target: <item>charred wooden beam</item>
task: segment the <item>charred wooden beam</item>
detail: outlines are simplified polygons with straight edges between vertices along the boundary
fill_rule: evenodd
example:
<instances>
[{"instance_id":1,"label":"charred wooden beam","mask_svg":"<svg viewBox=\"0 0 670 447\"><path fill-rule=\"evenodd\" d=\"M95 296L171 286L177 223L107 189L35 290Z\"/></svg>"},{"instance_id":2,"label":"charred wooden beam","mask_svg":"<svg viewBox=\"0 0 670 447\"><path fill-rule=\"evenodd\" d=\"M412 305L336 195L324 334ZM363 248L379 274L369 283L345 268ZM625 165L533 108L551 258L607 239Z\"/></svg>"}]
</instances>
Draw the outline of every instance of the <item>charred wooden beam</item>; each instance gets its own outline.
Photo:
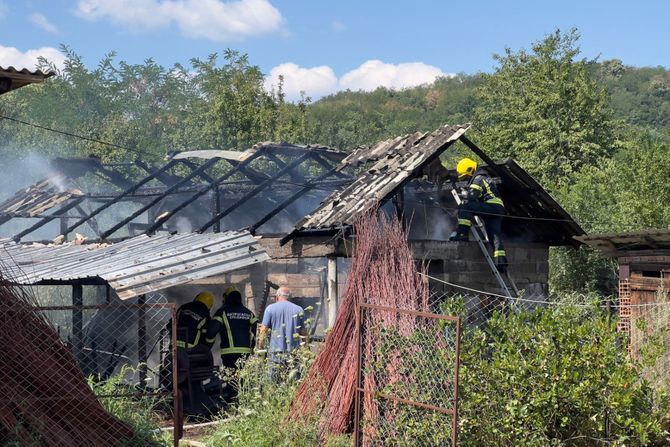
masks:
<instances>
[{"instance_id":1,"label":"charred wooden beam","mask_svg":"<svg viewBox=\"0 0 670 447\"><path fill-rule=\"evenodd\" d=\"M178 182L168 188L160 195L138 210L116 224L106 231L101 234L101 240L106 238L131 221L154 206L174 191L188 182L199 174L215 164L221 159L218 158L212 158Z\"/></svg>"},{"instance_id":2,"label":"charred wooden beam","mask_svg":"<svg viewBox=\"0 0 670 447\"><path fill-rule=\"evenodd\" d=\"M41 220L30 227L13 236L12 238L15 242L19 242L22 238L40 228L46 224L57 218L64 215L70 210L78 206L84 199L82 196L75 198L69 203L55 211L53 216L46 216ZM65 236L70 232L66 231L62 234Z\"/></svg>"},{"instance_id":3,"label":"charred wooden beam","mask_svg":"<svg viewBox=\"0 0 670 447\"><path fill-rule=\"evenodd\" d=\"M157 221L147 228L146 233L151 234L155 232L161 225L177 213L211 190L218 187L218 185L229 178L236 173L241 171L246 165L250 163L262 154L258 153L253 155L236 165L233 165L233 169L224 174L213 183L206 188L197 192L192 196L171 210L164 214Z\"/></svg>"},{"instance_id":4,"label":"charred wooden beam","mask_svg":"<svg viewBox=\"0 0 670 447\"><path fill-rule=\"evenodd\" d=\"M175 165L178 162L175 160L171 160L155 173L149 175L127 189L117 197L105 203L94 210L85 217L70 225L62 235L65 235L89 220L114 204L120 201L125 197L133 193L145 184L155 178L157 173L166 171Z\"/></svg>"},{"instance_id":5,"label":"charred wooden beam","mask_svg":"<svg viewBox=\"0 0 670 447\"><path fill-rule=\"evenodd\" d=\"M116 170L109 169L100 164L94 166L96 171L102 174L105 179L109 182L123 189L127 189L133 186L134 182L128 179Z\"/></svg>"},{"instance_id":6,"label":"charred wooden beam","mask_svg":"<svg viewBox=\"0 0 670 447\"><path fill-rule=\"evenodd\" d=\"M90 227L99 238L100 234L100 231L99 226L97 222L97 219L93 218L91 218L88 223ZM89 214L79 205L78 204L75 208L80 214L85 216ZM62 233L66 230L62 228L61 233Z\"/></svg>"},{"instance_id":7,"label":"charred wooden beam","mask_svg":"<svg viewBox=\"0 0 670 447\"><path fill-rule=\"evenodd\" d=\"M337 170L337 166L330 163L314 151L312 154L312 159L327 170L330 171L332 170L334 175L341 178L351 179L351 177Z\"/></svg>"},{"instance_id":8,"label":"charred wooden beam","mask_svg":"<svg viewBox=\"0 0 670 447\"><path fill-rule=\"evenodd\" d=\"M307 182L300 190L289 197L281 203L250 227L249 230L254 235L257 229L291 204L315 187L317 183L332 175L336 172L336 167L331 167L331 170L314 179Z\"/></svg>"},{"instance_id":9,"label":"charred wooden beam","mask_svg":"<svg viewBox=\"0 0 670 447\"><path fill-rule=\"evenodd\" d=\"M245 202L265 189L282 176L289 174L311 156L309 153L305 153L286 165L276 173L276 174L260 184L255 188L224 210L220 212L198 230L200 232L204 232L217 221L218 221L236 209Z\"/></svg>"},{"instance_id":10,"label":"charred wooden beam","mask_svg":"<svg viewBox=\"0 0 670 447\"><path fill-rule=\"evenodd\" d=\"M182 179L180 176L172 175L166 171L159 172L157 169L153 168L140 160L135 160L134 164L140 168L148 174L156 174L155 178L169 188Z\"/></svg>"}]
</instances>

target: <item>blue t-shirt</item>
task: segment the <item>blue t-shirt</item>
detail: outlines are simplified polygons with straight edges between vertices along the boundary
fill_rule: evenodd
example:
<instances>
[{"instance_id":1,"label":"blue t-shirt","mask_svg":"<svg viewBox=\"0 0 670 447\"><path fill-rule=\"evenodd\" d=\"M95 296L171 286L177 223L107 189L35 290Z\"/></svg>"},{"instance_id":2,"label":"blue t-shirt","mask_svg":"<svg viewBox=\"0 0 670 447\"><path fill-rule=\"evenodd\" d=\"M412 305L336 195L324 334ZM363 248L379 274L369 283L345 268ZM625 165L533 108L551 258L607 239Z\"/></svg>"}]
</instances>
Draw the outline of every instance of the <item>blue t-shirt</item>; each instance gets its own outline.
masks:
<instances>
[{"instance_id":1,"label":"blue t-shirt","mask_svg":"<svg viewBox=\"0 0 670 447\"><path fill-rule=\"evenodd\" d=\"M271 352L289 352L297 348L300 344L299 333L304 324L304 313L301 307L288 301L279 301L268 306L264 312L262 324L271 329L270 341L268 351Z\"/></svg>"}]
</instances>

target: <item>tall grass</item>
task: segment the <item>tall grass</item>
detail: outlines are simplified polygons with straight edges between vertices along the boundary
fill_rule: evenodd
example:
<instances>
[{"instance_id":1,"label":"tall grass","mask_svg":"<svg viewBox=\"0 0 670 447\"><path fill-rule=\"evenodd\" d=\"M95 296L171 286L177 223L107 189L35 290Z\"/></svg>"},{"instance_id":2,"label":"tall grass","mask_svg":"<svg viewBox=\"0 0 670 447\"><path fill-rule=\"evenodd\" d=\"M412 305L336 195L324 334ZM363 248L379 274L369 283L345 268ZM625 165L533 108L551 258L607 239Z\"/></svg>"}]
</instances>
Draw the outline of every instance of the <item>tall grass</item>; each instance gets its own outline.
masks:
<instances>
[{"instance_id":1,"label":"tall grass","mask_svg":"<svg viewBox=\"0 0 670 447\"><path fill-rule=\"evenodd\" d=\"M221 422L205 441L208 445L217 446L261 447L313 447L320 446L317 435L318 414L310 416L304 425L286 421L289 409L300 381L297 377L305 372L307 367L312 363L314 355L305 346L297 352L295 365L283 375L287 379L277 383L270 380L266 359L260 356L251 357L237 373L234 380L239 388L238 402L221 414ZM342 447L351 445L350 436L341 436L327 441L326 447Z\"/></svg>"}]
</instances>

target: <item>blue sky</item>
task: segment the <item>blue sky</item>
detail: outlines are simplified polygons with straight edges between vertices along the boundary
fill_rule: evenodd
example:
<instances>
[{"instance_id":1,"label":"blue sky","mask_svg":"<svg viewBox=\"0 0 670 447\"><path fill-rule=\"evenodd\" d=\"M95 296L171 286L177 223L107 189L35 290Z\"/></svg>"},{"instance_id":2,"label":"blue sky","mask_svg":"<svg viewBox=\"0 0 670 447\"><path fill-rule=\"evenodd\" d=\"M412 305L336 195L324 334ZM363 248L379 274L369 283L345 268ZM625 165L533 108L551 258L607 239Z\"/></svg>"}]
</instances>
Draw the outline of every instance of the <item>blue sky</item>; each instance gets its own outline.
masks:
<instances>
[{"instance_id":1,"label":"blue sky","mask_svg":"<svg viewBox=\"0 0 670 447\"><path fill-rule=\"evenodd\" d=\"M315 98L341 89L370 90L380 85L401 88L432 81L435 77L460 72L470 73L494 70L493 54L503 52L505 47L524 48L557 28L566 30L576 26L583 36L580 43L584 57L618 58L633 66L670 66L670 2L664 1L498 1L484 0L465 2L417 0L410 1L224 0L0 0L0 66L12 65L31 68L37 54L43 54L59 63L62 58L56 50L60 44L69 45L92 68L108 51L117 51L119 60L137 64L150 57L167 66L231 48L244 52L268 75L267 85L271 86L279 74L285 75L288 94L295 99L302 89Z\"/></svg>"}]
</instances>

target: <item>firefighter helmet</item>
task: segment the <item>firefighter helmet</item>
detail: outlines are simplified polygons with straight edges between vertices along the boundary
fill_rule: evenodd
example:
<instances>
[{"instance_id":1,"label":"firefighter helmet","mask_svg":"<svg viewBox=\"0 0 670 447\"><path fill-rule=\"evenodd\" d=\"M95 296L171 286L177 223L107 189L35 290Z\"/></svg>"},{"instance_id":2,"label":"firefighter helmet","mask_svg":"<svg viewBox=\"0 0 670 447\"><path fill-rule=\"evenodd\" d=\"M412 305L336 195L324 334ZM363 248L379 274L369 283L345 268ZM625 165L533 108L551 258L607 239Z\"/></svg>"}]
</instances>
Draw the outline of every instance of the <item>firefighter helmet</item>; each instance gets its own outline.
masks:
<instances>
[{"instance_id":1,"label":"firefighter helmet","mask_svg":"<svg viewBox=\"0 0 670 447\"><path fill-rule=\"evenodd\" d=\"M204 291L196 295L194 302L195 301L196 301L204 303L207 307L210 311L213 306L214 302L214 295L212 292L208 291Z\"/></svg>"},{"instance_id":2,"label":"firefighter helmet","mask_svg":"<svg viewBox=\"0 0 670 447\"><path fill-rule=\"evenodd\" d=\"M477 169L477 162L469 158L464 158L458 162L456 169L459 179L462 179L466 177L470 177L474 174Z\"/></svg>"}]
</instances>

